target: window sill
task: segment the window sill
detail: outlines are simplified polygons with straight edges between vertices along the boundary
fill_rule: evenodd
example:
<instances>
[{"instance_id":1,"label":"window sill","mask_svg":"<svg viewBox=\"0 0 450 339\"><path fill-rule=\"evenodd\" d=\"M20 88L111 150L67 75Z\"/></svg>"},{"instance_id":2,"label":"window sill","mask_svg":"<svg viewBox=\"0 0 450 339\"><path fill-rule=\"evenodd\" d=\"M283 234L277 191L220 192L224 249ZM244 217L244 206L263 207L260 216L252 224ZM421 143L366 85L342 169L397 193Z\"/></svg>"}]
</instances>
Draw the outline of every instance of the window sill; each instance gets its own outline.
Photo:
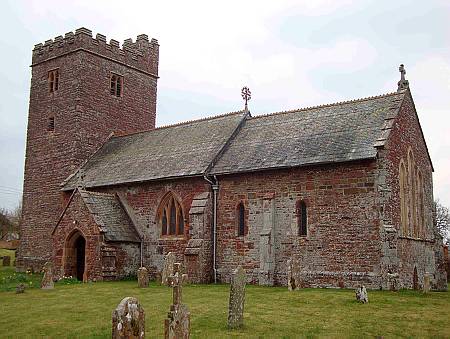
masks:
<instances>
[{"instance_id":1,"label":"window sill","mask_svg":"<svg viewBox=\"0 0 450 339\"><path fill-rule=\"evenodd\" d=\"M166 236L162 236L158 238L158 241L172 241L187 240L187 237L179 235L168 235Z\"/></svg>"}]
</instances>

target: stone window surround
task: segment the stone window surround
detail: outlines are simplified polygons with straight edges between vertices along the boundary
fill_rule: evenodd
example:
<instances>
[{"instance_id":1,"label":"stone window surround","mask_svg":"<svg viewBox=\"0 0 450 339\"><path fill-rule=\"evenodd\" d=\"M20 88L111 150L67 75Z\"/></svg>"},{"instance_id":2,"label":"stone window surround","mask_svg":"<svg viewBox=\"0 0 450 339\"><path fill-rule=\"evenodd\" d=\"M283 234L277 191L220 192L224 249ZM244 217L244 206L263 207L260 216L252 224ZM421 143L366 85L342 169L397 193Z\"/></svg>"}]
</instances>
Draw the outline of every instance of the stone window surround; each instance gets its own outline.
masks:
<instances>
[{"instance_id":1,"label":"stone window surround","mask_svg":"<svg viewBox=\"0 0 450 339\"><path fill-rule=\"evenodd\" d=\"M248 223L249 209L246 205L244 200L241 200L236 204L235 209L235 236L239 238L242 238L248 235ZM240 219L241 221L240 209L241 205L243 208L243 223L244 223L243 227L244 231L243 234L240 234Z\"/></svg>"},{"instance_id":2,"label":"stone window surround","mask_svg":"<svg viewBox=\"0 0 450 339\"><path fill-rule=\"evenodd\" d=\"M55 68L48 71L48 79L49 93L54 93L58 91L59 87L59 68Z\"/></svg>"},{"instance_id":3,"label":"stone window surround","mask_svg":"<svg viewBox=\"0 0 450 339\"><path fill-rule=\"evenodd\" d=\"M188 222L182 201L174 192L168 191L162 198L159 204L156 215L156 222L158 226L159 232L159 240L186 240L186 234L188 230ZM177 220L175 226L176 229L174 234L170 234L170 223L169 216L166 225L167 229L166 234L163 234L163 224L162 219L164 215L163 213L165 209L167 214L170 209L166 209L171 207L167 205L173 204L174 202L176 210L176 216ZM183 220L183 232L179 233L180 224L178 220L180 213Z\"/></svg>"},{"instance_id":4,"label":"stone window surround","mask_svg":"<svg viewBox=\"0 0 450 339\"><path fill-rule=\"evenodd\" d=\"M112 72L110 74L109 81L110 95L117 98L121 98L123 97L124 87L124 76L118 73Z\"/></svg>"},{"instance_id":5,"label":"stone window surround","mask_svg":"<svg viewBox=\"0 0 450 339\"><path fill-rule=\"evenodd\" d=\"M308 236L308 213L308 202L304 199L298 199L296 202L295 207L296 221L297 229L297 233L298 237L303 238L307 238ZM300 210L302 206L302 204L304 205L304 209L306 216L306 222L304 226L305 228L305 234L301 234L301 224L300 226L302 214Z\"/></svg>"}]
</instances>

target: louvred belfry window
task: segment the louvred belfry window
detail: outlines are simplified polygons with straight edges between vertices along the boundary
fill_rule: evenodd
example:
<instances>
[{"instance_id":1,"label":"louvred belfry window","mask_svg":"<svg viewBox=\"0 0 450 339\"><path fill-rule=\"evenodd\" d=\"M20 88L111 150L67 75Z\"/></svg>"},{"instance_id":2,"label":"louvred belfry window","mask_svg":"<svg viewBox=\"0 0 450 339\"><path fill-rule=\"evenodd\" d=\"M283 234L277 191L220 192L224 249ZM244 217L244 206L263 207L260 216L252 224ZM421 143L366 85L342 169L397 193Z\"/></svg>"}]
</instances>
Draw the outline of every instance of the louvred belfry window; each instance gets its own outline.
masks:
<instances>
[{"instance_id":1,"label":"louvred belfry window","mask_svg":"<svg viewBox=\"0 0 450 339\"><path fill-rule=\"evenodd\" d=\"M48 76L49 92L52 93L57 91L59 87L59 70L57 69L53 70L48 72Z\"/></svg>"},{"instance_id":2,"label":"louvred belfry window","mask_svg":"<svg viewBox=\"0 0 450 339\"><path fill-rule=\"evenodd\" d=\"M115 74L111 74L110 83L110 94L117 97L121 97L122 96L123 80L123 76L122 76Z\"/></svg>"},{"instance_id":3,"label":"louvred belfry window","mask_svg":"<svg viewBox=\"0 0 450 339\"><path fill-rule=\"evenodd\" d=\"M183 211L181 205L178 201L173 195L174 194L169 193L162 201L159 210L158 217L162 235L184 235L184 229L185 227Z\"/></svg>"}]
</instances>

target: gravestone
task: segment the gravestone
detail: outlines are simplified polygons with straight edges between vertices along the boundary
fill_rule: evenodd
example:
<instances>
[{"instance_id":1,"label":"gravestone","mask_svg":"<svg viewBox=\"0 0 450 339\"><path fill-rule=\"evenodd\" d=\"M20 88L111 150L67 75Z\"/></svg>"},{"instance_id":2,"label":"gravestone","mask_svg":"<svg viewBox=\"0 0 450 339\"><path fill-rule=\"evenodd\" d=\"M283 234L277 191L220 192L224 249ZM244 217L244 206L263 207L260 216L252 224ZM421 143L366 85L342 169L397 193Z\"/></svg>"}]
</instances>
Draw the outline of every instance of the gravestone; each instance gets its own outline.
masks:
<instances>
[{"instance_id":1,"label":"gravestone","mask_svg":"<svg viewBox=\"0 0 450 339\"><path fill-rule=\"evenodd\" d=\"M113 312L112 317L112 339L120 339L131 338L129 339L145 338L145 312L137 299L133 297L125 297L119 304Z\"/></svg>"},{"instance_id":2,"label":"gravestone","mask_svg":"<svg viewBox=\"0 0 450 339\"><path fill-rule=\"evenodd\" d=\"M366 286L362 286L358 288L357 288L355 292L356 292L356 297L357 301L361 302L362 303L368 303L368 296L367 291L365 287Z\"/></svg>"},{"instance_id":3,"label":"gravestone","mask_svg":"<svg viewBox=\"0 0 450 339\"><path fill-rule=\"evenodd\" d=\"M399 274L397 273L389 273L387 274L388 280L389 290L392 291L398 291L399 289Z\"/></svg>"},{"instance_id":4,"label":"gravestone","mask_svg":"<svg viewBox=\"0 0 450 339\"><path fill-rule=\"evenodd\" d=\"M21 283L17 285L16 288L16 294L19 294L24 293L25 289L25 284Z\"/></svg>"},{"instance_id":5,"label":"gravestone","mask_svg":"<svg viewBox=\"0 0 450 339\"><path fill-rule=\"evenodd\" d=\"M430 275L429 273L425 273L424 278L423 288L423 292L426 293L430 292L431 284L430 279Z\"/></svg>"},{"instance_id":6,"label":"gravestone","mask_svg":"<svg viewBox=\"0 0 450 339\"><path fill-rule=\"evenodd\" d=\"M288 286L288 290L291 291L300 288L300 265L298 260L292 258L287 261L287 270Z\"/></svg>"},{"instance_id":7,"label":"gravestone","mask_svg":"<svg viewBox=\"0 0 450 339\"><path fill-rule=\"evenodd\" d=\"M173 303L170 307L170 311L168 313L168 318L165 319L165 331L164 333L165 339L186 339L190 337L190 313L188 307L182 303L182 284L187 281L187 275L185 274L181 275L180 269L181 265L180 263L174 263L173 268L173 275L168 277L168 283L173 289Z\"/></svg>"},{"instance_id":8,"label":"gravestone","mask_svg":"<svg viewBox=\"0 0 450 339\"><path fill-rule=\"evenodd\" d=\"M144 288L148 287L149 283L149 277L148 270L144 267L140 267L138 270L137 274L138 280L138 287L143 288Z\"/></svg>"},{"instance_id":9,"label":"gravestone","mask_svg":"<svg viewBox=\"0 0 450 339\"><path fill-rule=\"evenodd\" d=\"M232 329L235 328L239 328L243 326L243 315L245 299L245 293L246 275L244 270L240 265L233 273L231 281L229 303L228 324L228 328Z\"/></svg>"},{"instance_id":10,"label":"gravestone","mask_svg":"<svg viewBox=\"0 0 450 339\"><path fill-rule=\"evenodd\" d=\"M161 281L162 285L166 285L169 286L168 280L169 276L173 275L174 266L175 260L175 254L172 252L170 252L165 256L164 261L164 267L162 272Z\"/></svg>"},{"instance_id":11,"label":"gravestone","mask_svg":"<svg viewBox=\"0 0 450 339\"><path fill-rule=\"evenodd\" d=\"M4 256L3 259L3 266L10 266L10 258L11 260L10 256Z\"/></svg>"},{"instance_id":12,"label":"gravestone","mask_svg":"<svg viewBox=\"0 0 450 339\"><path fill-rule=\"evenodd\" d=\"M41 289L53 289L54 287L52 267L52 263L50 262L46 262L43 267L43 268L44 275L41 282Z\"/></svg>"}]
</instances>

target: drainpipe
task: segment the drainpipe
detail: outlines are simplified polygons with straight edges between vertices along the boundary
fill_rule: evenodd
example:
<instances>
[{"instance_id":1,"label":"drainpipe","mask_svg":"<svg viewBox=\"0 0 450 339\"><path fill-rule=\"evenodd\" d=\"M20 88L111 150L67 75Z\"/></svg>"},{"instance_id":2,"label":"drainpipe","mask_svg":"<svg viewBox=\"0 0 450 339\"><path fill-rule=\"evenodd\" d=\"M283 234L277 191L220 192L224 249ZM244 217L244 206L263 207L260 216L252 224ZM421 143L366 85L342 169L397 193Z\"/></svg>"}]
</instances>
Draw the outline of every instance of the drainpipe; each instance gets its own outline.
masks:
<instances>
[{"instance_id":1,"label":"drainpipe","mask_svg":"<svg viewBox=\"0 0 450 339\"><path fill-rule=\"evenodd\" d=\"M214 283L217 283L217 269L216 261L217 228L217 197L219 186L219 184L216 176L214 176L214 181L211 181L205 174L204 179L210 183L214 194L213 195L213 265Z\"/></svg>"}]
</instances>

